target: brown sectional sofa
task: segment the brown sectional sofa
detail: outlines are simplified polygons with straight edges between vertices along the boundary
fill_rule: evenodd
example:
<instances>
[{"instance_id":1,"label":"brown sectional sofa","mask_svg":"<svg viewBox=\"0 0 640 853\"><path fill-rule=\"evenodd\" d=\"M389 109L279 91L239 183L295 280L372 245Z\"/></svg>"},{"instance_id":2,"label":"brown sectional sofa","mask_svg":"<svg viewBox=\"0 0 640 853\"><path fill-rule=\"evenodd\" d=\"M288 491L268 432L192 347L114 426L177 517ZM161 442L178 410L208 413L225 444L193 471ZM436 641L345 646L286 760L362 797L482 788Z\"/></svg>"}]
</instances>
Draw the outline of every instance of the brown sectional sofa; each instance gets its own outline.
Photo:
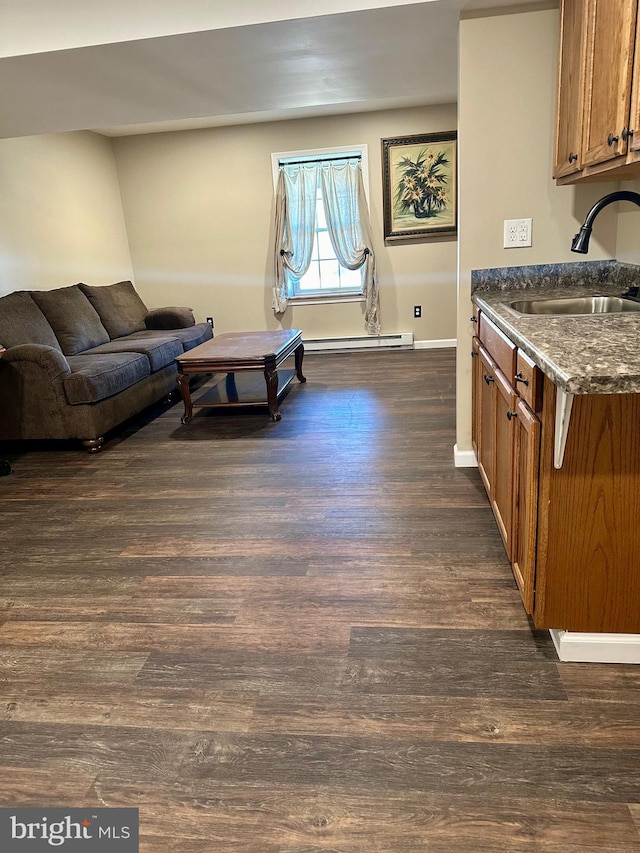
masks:
<instances>
[{"instance_id":1,"label":"brown sectional sofa","mask_svg":"<svg viewBox=\"0 0 640 853\"><path fill-rule=\"evenodd\" d=\"M175 357L212 337L211 327L207 323L196 324L191 309L174 307L149 311L129 280L106 286L75 285L50 291L18 291L0 298L0 344L6 348L0 363L0 439L79 439L92 451L100 449L106 432L165 396L176 387Z\"/></svg>"}]
</instances>

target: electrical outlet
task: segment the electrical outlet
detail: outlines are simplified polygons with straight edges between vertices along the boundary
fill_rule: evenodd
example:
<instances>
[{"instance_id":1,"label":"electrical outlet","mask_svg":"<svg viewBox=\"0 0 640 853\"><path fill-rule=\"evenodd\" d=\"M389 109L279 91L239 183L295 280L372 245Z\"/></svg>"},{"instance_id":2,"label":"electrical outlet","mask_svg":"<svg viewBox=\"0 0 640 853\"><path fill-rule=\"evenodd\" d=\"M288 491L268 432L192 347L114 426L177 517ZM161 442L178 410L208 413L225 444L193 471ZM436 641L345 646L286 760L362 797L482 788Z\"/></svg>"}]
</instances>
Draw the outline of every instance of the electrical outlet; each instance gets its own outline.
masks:
<instances>
[{"instance_id":1,"label":"electrical outlet","mask_svg":"<svg viewBox=\"0 0 640 853\"><path fill-rule=\"evenodd\" d=\"M504 220L504 239L503 244L504 248L513 248L530 247L532 244L532 218L526 218L524 219Z\"/></svg>"},{"instance_id":2,"label":"electrical outlet","mask_svg":"<svg viewBox=\"0 0 640 853\"><path fill-rule=\"evenodd\" d=\"M414 305L414 318L421 318L421 307L420 305L416 305L415 307Z\"/></svg>"},{"instance_id":3,"label":"electrical outlet","mask_svg":"<svg viewBox=\"0 0 640 853\"><path fill-rule=\"evenodd\" d=\"M212 317L208 317L207 316L206 321L213 329L214 324L213 319Z\"/></svg>"}]
</instances>

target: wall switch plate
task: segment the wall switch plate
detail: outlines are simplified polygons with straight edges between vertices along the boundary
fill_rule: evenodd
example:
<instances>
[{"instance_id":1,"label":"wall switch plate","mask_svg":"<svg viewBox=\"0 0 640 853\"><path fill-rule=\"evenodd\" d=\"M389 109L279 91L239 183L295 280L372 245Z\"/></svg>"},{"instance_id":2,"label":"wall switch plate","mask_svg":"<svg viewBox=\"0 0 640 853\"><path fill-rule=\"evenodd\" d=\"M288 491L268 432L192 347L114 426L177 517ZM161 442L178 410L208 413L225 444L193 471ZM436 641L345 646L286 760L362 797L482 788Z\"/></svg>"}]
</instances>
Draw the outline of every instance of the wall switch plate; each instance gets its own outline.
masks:
<instances>
[{"instance_id":1,"label":"wall switch plate","mask_svg":"<svg viewBox=\"0 0 640 853\"><path fill-rule=\"evenodd\" d=\"M414 318L421 318L421 307L420 305L416 305L415 307L414 305Z\"/></svg>"},{"instance_id":2,"label":"wall switch plate","mask_svg":"<svg viewBox=\"0 0 640 853\"><path fill-rule=\"evenodd\" d=\"M532 246L532 218L504 220L504 237L503 248L515 248L528 247Z\"/></svg>"}]
</instances>

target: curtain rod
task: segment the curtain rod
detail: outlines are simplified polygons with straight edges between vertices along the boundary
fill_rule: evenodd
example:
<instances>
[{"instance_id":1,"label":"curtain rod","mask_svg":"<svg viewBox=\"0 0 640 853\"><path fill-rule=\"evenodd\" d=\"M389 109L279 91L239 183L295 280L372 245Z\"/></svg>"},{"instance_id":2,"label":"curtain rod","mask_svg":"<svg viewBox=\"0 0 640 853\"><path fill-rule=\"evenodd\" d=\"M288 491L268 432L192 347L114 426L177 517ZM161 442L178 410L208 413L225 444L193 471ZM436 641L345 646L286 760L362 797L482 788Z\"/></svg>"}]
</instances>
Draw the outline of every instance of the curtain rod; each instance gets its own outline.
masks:
<instances>
[{"instance_id":1,"label":"curtain rod","mask_svg":"<svg viewBox=\"0 0 640 853\"><path fill-rule=\"evenodd\" d=\"M361 161L362 158L360 154L356 154L352 155L346 155L331 157L321 157L314 159L291 161L286 159L279 161L279 168L283 168L285 166L293 165L316 164L326 162L356 160Z\"/></svg>"}]
</instances>

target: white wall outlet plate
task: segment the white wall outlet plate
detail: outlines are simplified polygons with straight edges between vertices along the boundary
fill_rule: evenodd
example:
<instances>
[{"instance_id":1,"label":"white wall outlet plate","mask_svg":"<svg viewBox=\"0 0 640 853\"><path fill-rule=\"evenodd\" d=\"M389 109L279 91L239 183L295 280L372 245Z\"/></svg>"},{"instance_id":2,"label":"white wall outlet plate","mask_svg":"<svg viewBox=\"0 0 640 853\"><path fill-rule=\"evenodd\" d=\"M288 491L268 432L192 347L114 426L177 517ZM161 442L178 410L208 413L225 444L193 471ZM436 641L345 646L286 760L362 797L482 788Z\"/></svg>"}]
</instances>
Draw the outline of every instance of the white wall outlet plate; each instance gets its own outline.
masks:
<instances>
[{"instance_id":1,"label":"white wall outlet plate","mask_svg":"<svg viewBox=\"0 0 640 853\"><path fill-rule=\"evenodd\" d=\"M532 244L532 218L504 220L504 235L503 248L515 248L530 247Z\"/></svg>"}]
</instances>

